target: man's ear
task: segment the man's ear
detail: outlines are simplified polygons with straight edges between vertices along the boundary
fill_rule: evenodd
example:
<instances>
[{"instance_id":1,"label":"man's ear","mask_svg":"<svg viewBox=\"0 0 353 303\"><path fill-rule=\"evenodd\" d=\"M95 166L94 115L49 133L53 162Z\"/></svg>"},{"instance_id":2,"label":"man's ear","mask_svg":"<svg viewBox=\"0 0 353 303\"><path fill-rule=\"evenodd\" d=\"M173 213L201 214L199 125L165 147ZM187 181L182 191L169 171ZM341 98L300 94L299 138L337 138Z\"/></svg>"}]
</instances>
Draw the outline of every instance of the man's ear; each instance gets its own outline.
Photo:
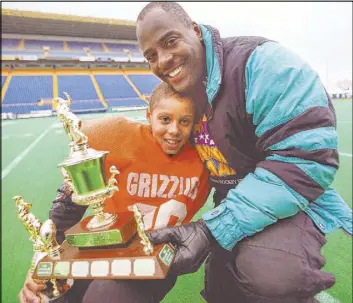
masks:
<instances>
[{"instance_id":1,"label":"man's ear","mask_svg":"<svg viewBox=\"0 0 353 303\"><path fill-rule=\"evenodd\" d=\"M200 41L202 41L203 37L202 39L202 32L200 27L199 26L196 22L192 22L194 32L195 32Z\"/></svg>"}]
</instances>

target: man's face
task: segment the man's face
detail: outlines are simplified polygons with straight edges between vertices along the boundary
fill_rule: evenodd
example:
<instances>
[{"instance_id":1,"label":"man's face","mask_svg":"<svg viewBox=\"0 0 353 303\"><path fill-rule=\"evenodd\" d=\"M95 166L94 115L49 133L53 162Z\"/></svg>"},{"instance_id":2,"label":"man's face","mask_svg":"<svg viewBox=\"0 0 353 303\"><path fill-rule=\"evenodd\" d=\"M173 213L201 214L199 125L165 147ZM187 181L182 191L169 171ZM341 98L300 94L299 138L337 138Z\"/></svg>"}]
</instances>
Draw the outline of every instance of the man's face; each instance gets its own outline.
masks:
<instances>
[{"instance_id":1,"label":"man's face","mask_svg":"<svg viewBox=\"0 0 353 303\"><path fill-rule=\"evenodd\" d=\"M193 126L194 118L194 112L192 102L188 99L185 98L181 99L174 97L168 97L160 100L154 107L151 113L147 112L147 117L151 124L152 134L155 139L165 153L171 155L177 154L188 141Z\"/></svg>"},{"instance_id":2,"label":"man's face","mask_svg":"<svg viewBox=\"0 0 353 303\"><path fill-rule=\"evenodd\" d=\"M185 93L190 92L206 78L206 72L205 51L200 40L201 34L199 27L194 23L194 27L188 28L182 23L174 18L171 14L161 9L157 8L147 13L143 20L138 22L137 27L137 36L142 52L149 63L153 73L163 81L167 83L179 92Z\"/></svg>"}]
</instances>

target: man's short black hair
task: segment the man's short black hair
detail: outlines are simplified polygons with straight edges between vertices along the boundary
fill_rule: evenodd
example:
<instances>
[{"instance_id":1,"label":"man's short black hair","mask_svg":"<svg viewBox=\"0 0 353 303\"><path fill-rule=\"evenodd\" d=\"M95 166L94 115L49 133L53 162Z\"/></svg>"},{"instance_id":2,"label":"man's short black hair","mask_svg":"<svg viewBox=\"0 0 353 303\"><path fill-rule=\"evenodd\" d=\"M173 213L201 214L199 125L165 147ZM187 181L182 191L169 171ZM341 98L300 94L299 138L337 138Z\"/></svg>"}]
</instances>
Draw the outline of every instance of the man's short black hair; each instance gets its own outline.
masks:
<instances>
[{"instance_id":1,"label":"man's short black hair","mask_svg":"<svg viewBox=\"0 0 353 303\"><path fill-rule=\"evenodd\" d=\"M188 14L185 11L178 3L174 2L151 2L145 6L142 10L138 16L137 21L137 22L142 21L147 14L147 13L156 8L159 8L171 14L172 15L183 24L188 28L192 28L192 21Z\"/></svg>"}]
</instances>

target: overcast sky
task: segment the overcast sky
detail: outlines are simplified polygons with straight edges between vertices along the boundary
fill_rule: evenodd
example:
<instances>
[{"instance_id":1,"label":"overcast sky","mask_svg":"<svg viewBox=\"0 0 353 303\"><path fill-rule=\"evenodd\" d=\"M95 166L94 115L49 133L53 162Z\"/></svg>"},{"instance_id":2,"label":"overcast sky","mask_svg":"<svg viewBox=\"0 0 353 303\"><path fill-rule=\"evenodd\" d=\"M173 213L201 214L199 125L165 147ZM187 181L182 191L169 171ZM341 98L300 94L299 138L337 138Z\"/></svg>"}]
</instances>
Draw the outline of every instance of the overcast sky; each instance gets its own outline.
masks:
<instances>
[{"instance_id":1,"label":"overcast sky","mask_svg":"<svg viewBox=\"0 0 353 303\"><path fill-rule=\"evenodd\" d=\"M317 70L324 84L332 91L339 80L352 79L352 3L346 2L271 2L254 3L234 2L227 3L207 2L182 2L181 4L193 20L199 23L212 25L220 30L222 37L249 35L263 36L277 41L294 51L307 61L313 68ZM22 2L3 2L2 7L8 8L86 16L132 20L136 20L138 14L147 2L107 2L103 3L93 2L35 2L30 3Z\"/></svg>"}]
</instances>

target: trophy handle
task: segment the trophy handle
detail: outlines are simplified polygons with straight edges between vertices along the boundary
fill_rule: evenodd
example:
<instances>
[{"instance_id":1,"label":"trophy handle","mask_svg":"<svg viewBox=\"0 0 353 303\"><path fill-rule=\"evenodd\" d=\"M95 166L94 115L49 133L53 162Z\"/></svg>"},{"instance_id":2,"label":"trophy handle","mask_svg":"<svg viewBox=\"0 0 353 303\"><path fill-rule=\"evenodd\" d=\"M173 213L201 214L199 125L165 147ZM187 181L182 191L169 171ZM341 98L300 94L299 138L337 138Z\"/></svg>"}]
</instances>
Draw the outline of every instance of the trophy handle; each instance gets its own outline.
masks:
<instances>
[{"instance_id":1,"label":"trophy handle","mask_svg":"<svg viewBox=\"0 0 353 303\"><path fill-rule=\"evenodd\" d=\"M114 191L111 196L112 196L115 191L119 191L119 189L117 185L116 187L117 181L115 178L116 175L121 173L119 171L115 166L111 166L110 169L111 176L110 177L108 181L108 187L113 189Z\"/></svg>"},{"instance_id":2,"label":"trophy handle","mask_svg":"<svg viewBox=\"0 0 353 303\"><path fill-rule=\"evenodd\" d=\"M104 212L104 201L107 197L111 198L115 192L120 190L119 189L117 185L116 187L117 181L115 178L116 175L120 173L118 169L114 166L111 166L110 171L111 175L108 181L108 183L106 197L103 197L102 201L99 202L93 205L92 207L95 212L97 217L99 218L98 221L102 221L107 219L107 215L109 215Z\"/></svg>"},{"instance_id":3,"label":"trophy handle","mask_svg":"<svg viewBox=\"0 0 353 303\"><path fill-rule=\"evenodd\" d=\"M153 253L154 249L152 244L146 234L144 230L144 224L141 212L139 210L136 204L135 204L131 207L134 214L134 215L137 225L137 231L141 239L140 243L144 246L143 251L144 251L146 255L150 255Z\"/></svg>"}]
</instances>

